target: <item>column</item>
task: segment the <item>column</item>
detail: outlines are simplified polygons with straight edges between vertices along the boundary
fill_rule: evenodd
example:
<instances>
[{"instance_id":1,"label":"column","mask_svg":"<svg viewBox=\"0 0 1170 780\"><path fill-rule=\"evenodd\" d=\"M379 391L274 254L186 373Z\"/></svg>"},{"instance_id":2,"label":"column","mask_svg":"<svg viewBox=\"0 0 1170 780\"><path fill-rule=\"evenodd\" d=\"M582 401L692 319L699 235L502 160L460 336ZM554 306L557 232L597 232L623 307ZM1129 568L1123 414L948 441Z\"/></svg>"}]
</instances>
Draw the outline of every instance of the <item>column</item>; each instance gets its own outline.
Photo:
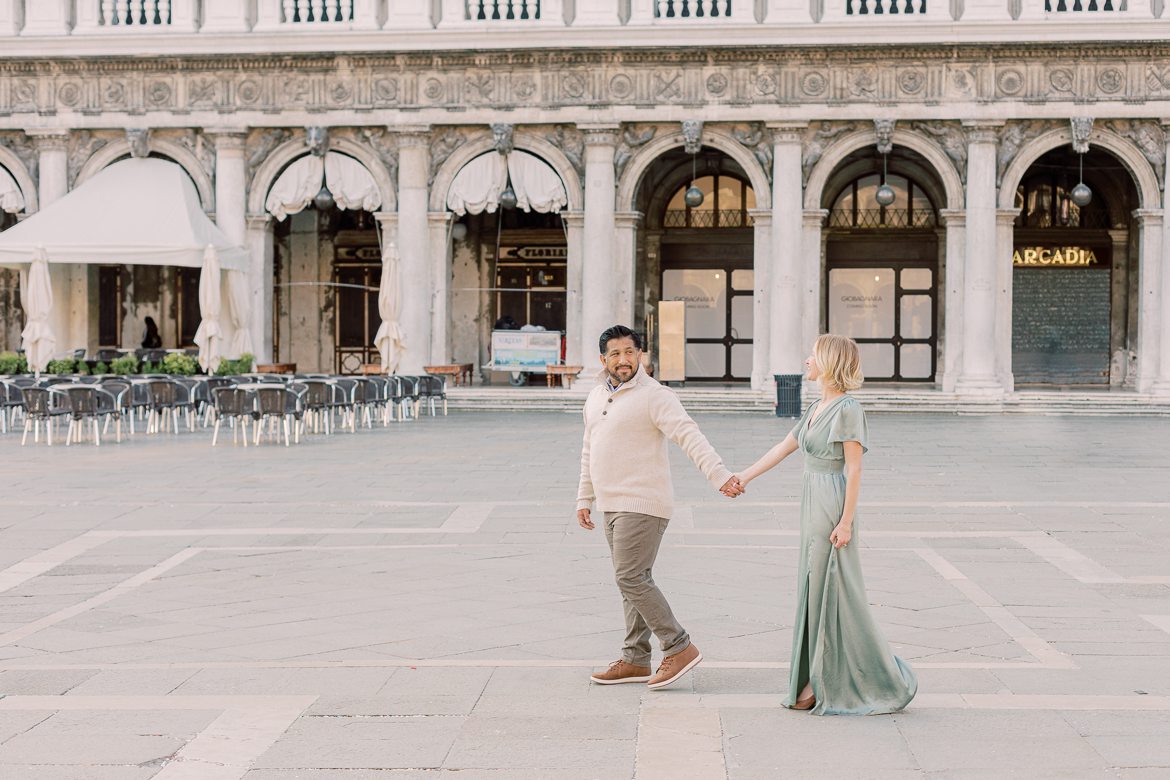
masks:
<instances>
[{"instance_id":1,"label":"column","mask_svg":"<svg viewBox=\"0 0 1170 780\"><path fill-rule=\"evenodd\" d=\"M1012 345L1014 268L1010 260L1014 249L1014 224L1020 212L1018 208L1006 209L997 209L995 238L996 244L996 275L995 279L996 301L995 337L996 353L996 375L999 389L1009 392L1014 389L1013 350Z\"/></svg>"},{"instance_id":2,"label":"column","mask_svg":"<svg viewBox=\"0 0 1170 780\"><path fill-rule=\"evenodd\" d=\"M802 299L802 258L801 243L803 231L802 125L784 124L768 124L773 130L774 158L773 169L771 243L769 280L770 332L770 350L768 374L803 374L803 360L809 345L803 343L802 311L807 302Z\"/></svg>"},{"instance_id":3,"label":"column","mask_svg":"<svg viewBox=\"0 0 1170 780\"><path fill-rule=\"evenodd\" d=\"M597 344L601 333L617 322L616 299L619 293L615 270L615 178L614 159L617 137L617 125L580 126L585 136L585 179L584 244L587 250L582 271L582 338L584 366L596 365L592 357L598 355Z\"/></svg>"},{"instance_id":4,"label":"column","mask_svg":"<svg viewBox=\"0 0 1170 780\"><path fill-rule=\"evenodd\" d=\"M968 151L966 197L967 219L963 313L963 355L955 390L961 394L996 395L1004 390L996 375L997 364L996 291L998 250L997 242L996 163L997 134L995 127L988 125L968 126Z\"/></svg>"},{"instance_id":5,"label":"column","mask_svg":"<svg viewBox=\"0 0 1170 780\"><path fill-rule=\"evenodd\" d=\"M768 371L770 355L770 313L768 289L771 248L771 228L772 212L767 209L753 209L749 211L753 221L753 279L754 283L753 302L752 362L751 387L756 390L764 390L773 380Z\"/></svg>"},{"instance_id":6,"label":"column","mask_svg":"<svg viewBox=\"0 0 1170 780\"><path fill-rule=\"evenodd\" d=\"M939 212L945 226L945 254L939 266L941 277L938 289L942 291L943 299L940 316L940 331L938 337L941 350L940 369L936 375L936 383L945 392L954 392L960 364L963 333L964 259L966 236L966 212L958 209L946 209Z\"/></svg>"},{"instance_id":7,"label":"column","mask_svg":"<svg viewBox=\"0 0 1170 780\"><path fill-rule=\"evenodd\" d=\"M406 129L388 128L397 135L399 155L398 196L398 245L402 278L402 311L401 324L405 346L399 372L405 374L421 374L431 355L432 297L432 277L429 247L428 181L430 160L429 149L430 134L428 128L420 126Z\"/></svg>"},{"instance_id":8,"label":"column","mask_svg":"<svg viewBox=\"0 0 1170 780\"><path fill-rule=\"evenodd\" d=\"M821 302L825 300L824 291L825 280L822 273L824 267L822 231L829 212L823 209L813 209L803 211L801 247L803 258L802 277L803 281L802 298L804 304L801 319L801 331L802 357L807 354L815 340L822 330L822 319Z\"/></svg>"},{"instance_id":9,"label":"column","mask_svg":"<svg viewBox=\"0 0 1170 780\"><path fill-rule=\"evenodd\" d=\"M454 216L450 211L428 213L431 280L431 344L427 365L451 363L452 358L450 325L452 248L450 229Z\"/></svg>"},{"instance_id":10,"label":"column","mask_svg":"<svg viewBox=\"0 0 1170 780\"><path fill-rule=\"evenodd\" d=\"M613 317L614 321L626 324L638 331L640 323L635 323L635 303L637 235L643 216L640 212L621 212L614 215L614 274L613 278L615 309Z\"/></svg>"},{"instance_id":11,"label":"column","mask_svg":"<svg viewBox=\"0 0 1170 780\"><path fill-rule=\"evenodd\" d=\"M257 363L272 363L275 359L273 346L274 342L273 326L277 314L274 310L274 240L272 228L272 218L267 214L247 216L246 221L246 243L251 259L249 276L250 298L250 326L254 353Z\"/></svg>"},{"instance_id":12,"label":"column","mask_svg":"<svg viewBox=\"0 0 1170 780\"><path fill-rule=\"evenodd\" d=\"M591 351L585 349L586 344L582 340L582 277L584 262L584 211L567 211L562 213L567 235L566 290L566 363L570 365L583 365L587 370L592 368L593 362Z\"/></svg>"},{"instance_id":13,"label":"column","mask_svg":"<svg viewBox=\"0 0 1170 780\"><path fill-rule=\"evenodd\" d=\"M88 317L87 284L87 268L49 262L49 272L53 294L53 304L49 320L56 339L55 353L64 353L73 349L87 346ZM69 133L65 131L27 131L34 141L38 154L38 183L39 209L43 210L68 192L68 147Z\"/></svg>"},{"instance_id":14,"label":"column","mask_svg":"<svg viewBox=\"0 0 1170 780\"><path fill-rule=\"evenodd\" d=\"M1140 235L1138 327L1139 331L1136 387L1139 392L1170 396L1170 318L1167 311L1170 300L1170 274L1164 266L1166 251L1164 231L1166 221L1161 210L1135 210L1133 214L1138 224Z\"/></svg>"},{"instance_id":15,"label":"column","mask_svg":"<svg viewBox=\"0 0 1170 780\"><path fill-rule=\"evenodd\" d=\"M234 129L209 129L205 131L214 141L216 153L215 164L215 188L216 224L234 244L247 247L245 131ZM223 291L220 324L224 334L224 347L229 351L234 339L234 314L230 311L231 299L228 293L228 275L226 271L223 275ZM252 263L247 272L251 288L255 286L251 278L263 270L257 266L257 258L252 257ZM233 359L240 357L226 350L225 355ZM257 342L252 338L254 348Z\"/></svg>"}]
</instances>

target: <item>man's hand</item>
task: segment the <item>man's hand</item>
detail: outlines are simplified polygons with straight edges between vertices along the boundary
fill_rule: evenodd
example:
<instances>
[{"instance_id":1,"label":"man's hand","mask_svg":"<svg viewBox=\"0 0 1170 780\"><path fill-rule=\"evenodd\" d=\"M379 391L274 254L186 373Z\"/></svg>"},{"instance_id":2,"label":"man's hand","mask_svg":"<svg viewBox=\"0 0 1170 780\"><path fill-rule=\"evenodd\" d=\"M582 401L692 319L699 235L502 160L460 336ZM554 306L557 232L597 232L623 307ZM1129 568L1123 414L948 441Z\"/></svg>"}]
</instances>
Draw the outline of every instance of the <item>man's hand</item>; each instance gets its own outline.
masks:
<instances>
[{"instance_id":1,"label":"man's hand","mask_svg":"<svg viewBox=\"0 0 1170 780\"><path fill-rule=\"evenodd\" d=\"M725 496L730 498L734 498L745 493L745 487L738 476L734 475L727 480L727 482L720 488L720 492Z\"/></svg>"},{"instance_id":2,"label":"man's hand","mask_svg":"<svg viewBox=\"0 0 1170 780\"><path fill-rule=\"evenodd\" d=\"M586 508L577 510L577 520L579 525L586 530L593 530L595 526L591 519L591 513L590 509Z\"/></svg>"}]
</instances>

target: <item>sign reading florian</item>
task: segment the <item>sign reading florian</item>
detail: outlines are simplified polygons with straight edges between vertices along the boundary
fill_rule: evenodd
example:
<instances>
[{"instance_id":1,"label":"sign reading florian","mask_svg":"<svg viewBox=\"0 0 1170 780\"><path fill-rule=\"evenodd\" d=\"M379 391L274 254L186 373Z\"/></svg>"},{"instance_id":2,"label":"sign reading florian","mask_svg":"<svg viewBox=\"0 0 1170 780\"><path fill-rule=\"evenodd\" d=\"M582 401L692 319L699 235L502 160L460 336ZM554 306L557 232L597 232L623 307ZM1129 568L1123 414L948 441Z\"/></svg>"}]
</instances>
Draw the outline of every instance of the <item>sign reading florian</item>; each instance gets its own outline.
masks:
<instances>
[{"instance_id":1,"label":"sign reading florian","mask_svg":"<svg viewBox=\"0 0 1170 780\"><path fill-rule=\"evenodd\" d=\"M1067 246L1069 247L1017 247L1013 256L1013 267L1089 267L1100 266L1100 262L1095 252L1091 248L1085 247Z\"/></svg>"}]
</instances>

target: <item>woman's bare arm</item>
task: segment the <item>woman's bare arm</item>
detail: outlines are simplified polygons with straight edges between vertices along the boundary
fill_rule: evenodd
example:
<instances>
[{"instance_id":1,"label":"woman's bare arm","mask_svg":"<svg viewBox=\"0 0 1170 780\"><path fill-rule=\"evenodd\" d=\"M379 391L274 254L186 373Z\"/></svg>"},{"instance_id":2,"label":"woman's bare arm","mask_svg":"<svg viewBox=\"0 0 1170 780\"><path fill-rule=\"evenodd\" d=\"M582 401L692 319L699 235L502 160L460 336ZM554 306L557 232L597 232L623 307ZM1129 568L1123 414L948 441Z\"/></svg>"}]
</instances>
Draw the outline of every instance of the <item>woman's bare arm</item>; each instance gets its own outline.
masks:
<instances>
[{"instance_id":1,"label":"woman's bare arm","mask_svg":"<svg viewBox=\"0 0 1170 780\"><path fill-rule=\"evenodd\" d=\"M798 449L799 445L793 435L789 434L785 439L772 448L750 467L737 475L740 479L743 485L773 468Z\"/></svg>"},{"instance_id":2,"label":"woman's bare arm","mask_svg":"<svg viewBox=\"0 0 1170 780\"><path fill-rule=\"evenodd\" d=\"M843 511L839 522L830 535L830 541L839 548L845 545L852 538L852 524L859 498L861 480L863 449L860 443L855 441L844 441L843 445L845 464L846 490Z\"/></svg>"}]
</instances>

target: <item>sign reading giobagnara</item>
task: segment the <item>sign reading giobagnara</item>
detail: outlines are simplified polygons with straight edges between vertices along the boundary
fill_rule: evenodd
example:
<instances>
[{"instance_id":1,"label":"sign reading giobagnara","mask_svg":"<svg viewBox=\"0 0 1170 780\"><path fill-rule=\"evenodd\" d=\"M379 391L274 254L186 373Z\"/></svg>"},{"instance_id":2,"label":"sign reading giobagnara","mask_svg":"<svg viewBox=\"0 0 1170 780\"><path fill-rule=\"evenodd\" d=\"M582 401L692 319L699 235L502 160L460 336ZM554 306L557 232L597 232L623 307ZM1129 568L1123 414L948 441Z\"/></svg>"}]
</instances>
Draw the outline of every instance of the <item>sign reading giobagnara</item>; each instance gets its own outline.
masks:
<instances>
[{"instance_id":1,"label":"sign reading giobagnara","mask_svg":"<svg viewBox=\"0 0 1170 780\"><path fill-rule=\"evenodd\" d=\"M1104 267L1097 255L1092 248L1075 246L1055 247L1033 246L1035 247L1016 247L1013 256L1013 266L1018 267Z\"/></svg>"}]
</instances>

